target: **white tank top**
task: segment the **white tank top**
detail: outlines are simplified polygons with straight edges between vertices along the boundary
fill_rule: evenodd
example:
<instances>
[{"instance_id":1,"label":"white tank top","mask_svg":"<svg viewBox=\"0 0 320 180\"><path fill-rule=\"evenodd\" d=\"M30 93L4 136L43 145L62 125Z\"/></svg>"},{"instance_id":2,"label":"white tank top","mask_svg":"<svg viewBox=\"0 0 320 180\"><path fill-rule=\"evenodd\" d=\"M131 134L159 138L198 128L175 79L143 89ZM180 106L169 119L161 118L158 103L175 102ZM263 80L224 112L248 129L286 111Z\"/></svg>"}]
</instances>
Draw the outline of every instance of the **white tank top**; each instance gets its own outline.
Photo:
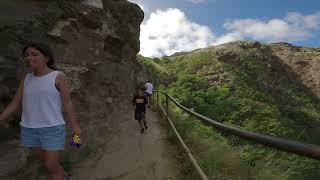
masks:
<instances>
[{"instance_id":1,"label":"white tank top","mask_svg":"<svg viewBox=\"0 0 320 180\"><path fill-rule=\"evenodd\" d=\"M54 71L41 77L34 76L33 73L28 73L24 81L23 93L22 104L22 116L20 125L24 127L33 128L50 127L65 124L63 117L62 110L62 103L60 93L55 86L55 80L60 71Z\"/></svg>"},{"instance_id":2,"label":"white tank top","mask_svg":"<svg viewBox=\"0 0 320 180\"><path fill-rule=\"evenodd\" d=\"M152 94L153 92L153 85L151 83L147 82L145 85L146 87L146 91L148 94Z\"/></svg>"}]
</instances>

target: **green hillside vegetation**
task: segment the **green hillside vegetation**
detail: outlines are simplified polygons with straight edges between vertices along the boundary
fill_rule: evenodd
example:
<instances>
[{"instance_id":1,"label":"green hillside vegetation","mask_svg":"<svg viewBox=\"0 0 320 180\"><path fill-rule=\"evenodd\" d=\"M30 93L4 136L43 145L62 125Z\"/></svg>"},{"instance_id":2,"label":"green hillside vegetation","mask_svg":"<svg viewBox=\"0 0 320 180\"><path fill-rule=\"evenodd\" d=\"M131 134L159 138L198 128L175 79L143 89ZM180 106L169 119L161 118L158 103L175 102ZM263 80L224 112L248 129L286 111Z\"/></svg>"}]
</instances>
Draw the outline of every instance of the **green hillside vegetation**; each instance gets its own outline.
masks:
<instances>
[{"instance_id":1,"label":"green hillside vegetation","mask_svg":"<svg viewBox=\"0 0 320 180\"><path fill-rule=\"evenodd\" d=\"M219 122L251 131L307 143L320 144L319 124L320 112L319 101L300 81L277 57L273 55L270 46L252 42L237 42L198 50L188 53L180 53L160 58L147 58L139 55L138 59L154 76L159 77L157 84L169 83L167 87L160 87L168 92L186 107L191 108L198 112ZM245 141L233 136L222 134L200 123L174 108L176 118L174 118L179 130L192 148L209 177L227 177L227 179L320 179L320 163L315 160L281 152Z\"/></svg>"}]
</instances>

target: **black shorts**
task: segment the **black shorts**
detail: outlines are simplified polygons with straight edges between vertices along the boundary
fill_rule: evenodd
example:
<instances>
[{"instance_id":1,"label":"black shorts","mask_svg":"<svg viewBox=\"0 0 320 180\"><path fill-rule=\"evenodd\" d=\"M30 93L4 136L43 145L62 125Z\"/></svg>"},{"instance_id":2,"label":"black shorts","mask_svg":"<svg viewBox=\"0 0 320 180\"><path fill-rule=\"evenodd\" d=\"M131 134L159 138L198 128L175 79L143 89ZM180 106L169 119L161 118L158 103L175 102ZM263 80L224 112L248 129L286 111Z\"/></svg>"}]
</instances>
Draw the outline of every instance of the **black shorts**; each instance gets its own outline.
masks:
<instances>
[{"instance_id":1,"label":"black shorts","mask_svg":"<svg viewBox=\"0 0 320 180\"><path fill-rule=\"evenodd\" d=\"M145 112L135 112L135 120L144 120L145 118Z\"/></svg>"}]
</instances>

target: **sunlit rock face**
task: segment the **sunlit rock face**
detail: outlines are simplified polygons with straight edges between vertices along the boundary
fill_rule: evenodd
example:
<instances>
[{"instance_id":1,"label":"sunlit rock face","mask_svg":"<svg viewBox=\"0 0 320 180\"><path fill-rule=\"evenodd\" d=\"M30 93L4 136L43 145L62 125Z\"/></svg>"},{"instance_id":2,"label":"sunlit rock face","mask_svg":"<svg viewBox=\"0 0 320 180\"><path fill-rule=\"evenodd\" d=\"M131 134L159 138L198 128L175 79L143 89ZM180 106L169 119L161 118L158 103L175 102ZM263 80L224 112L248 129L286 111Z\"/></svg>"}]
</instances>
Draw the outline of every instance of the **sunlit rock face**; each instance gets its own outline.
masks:
<instances>
[{"instance_id":1,"label":"sunlit rock face","mask_svg":"<svg viewBox=\"0 0 320 180\"><path fill-rule=\"evenodd\" d=\"M291 69L294 73L295 72L303 84L307 87L320 99L320 48L312 48L300 47L294 46L288 43L273 43L271 46L275 56Z\"/></svg>"},{"instance_id":2,"label":"sunlit rock face","mask_svg":"<svg viewBox=\"0 0 320 180\"><path fill-rule=\"evenodd\" d=\"M94 152L97 157L103 150L103 146L112 136L113 124L130 119L131 115L128 109L132 93L136 84L144 76L136 60L136 55L139 51L139 41L140 25L143 19L143 11L135 4L120 0L116 1L87 0L83 1L71 0L54 1L46 0L1 0L0 6L0 112L8 104L15 94L18 84L25 73L29 72L22 59L21 48L31 41L47 43L54 52L58 69L66 74L77 116L83 131L83 141L86 142L77 154L69 153L68 159L72 162L77 162L85 158L88 152ZM36 167L32 165L25 169L27 152L19 148L19 125L20 116L18 112L10 118L13 125L0 127L0 176L10 174L19 179L41 179ZM111 103L107 100L113 99ZM69 152L69 146L66 151Z\"/></svg>"},{"instance_id":3,"label":"sunlit rock face","mask_svg":"<svg viewBox=\"0 0 320 180\"><path fill-rule=\"evenodd\" d=\"M84 3L85 4L93 6L97 8L99 8L103 9L103 4L101 0L85 0Z\"/></svg>"}]
</instances>

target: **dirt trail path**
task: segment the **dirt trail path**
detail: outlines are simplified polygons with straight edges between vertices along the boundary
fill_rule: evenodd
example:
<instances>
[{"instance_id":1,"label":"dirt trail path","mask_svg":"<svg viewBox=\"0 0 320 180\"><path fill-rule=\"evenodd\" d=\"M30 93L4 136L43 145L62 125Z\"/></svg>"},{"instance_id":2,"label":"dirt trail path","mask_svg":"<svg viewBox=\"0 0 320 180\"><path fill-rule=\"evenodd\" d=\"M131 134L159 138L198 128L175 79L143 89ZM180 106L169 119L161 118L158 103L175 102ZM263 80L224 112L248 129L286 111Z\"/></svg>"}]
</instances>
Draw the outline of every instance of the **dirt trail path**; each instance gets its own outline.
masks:
<instances>
[{"instance_id":1,"label":"dirt trail path","mask_svg":"<svg viewBox=\"0 0 320 180\"><path fill-rule=\"evenodd\" d=\"M133 118L128 119L123 121L117 125L119 130L107 145L107 150L101 158L97 161L93 160L85 162L75 169L73 175L75 180L174 180L183 179L180 171L178 162L174 159L175 147L169 144L166 139L167 134L165 128L160 125L159 121L154 112L148 111L146 117L149 125L149 129L144 134L140 134L138 124Z\"/></svg>"}]
</instances>

